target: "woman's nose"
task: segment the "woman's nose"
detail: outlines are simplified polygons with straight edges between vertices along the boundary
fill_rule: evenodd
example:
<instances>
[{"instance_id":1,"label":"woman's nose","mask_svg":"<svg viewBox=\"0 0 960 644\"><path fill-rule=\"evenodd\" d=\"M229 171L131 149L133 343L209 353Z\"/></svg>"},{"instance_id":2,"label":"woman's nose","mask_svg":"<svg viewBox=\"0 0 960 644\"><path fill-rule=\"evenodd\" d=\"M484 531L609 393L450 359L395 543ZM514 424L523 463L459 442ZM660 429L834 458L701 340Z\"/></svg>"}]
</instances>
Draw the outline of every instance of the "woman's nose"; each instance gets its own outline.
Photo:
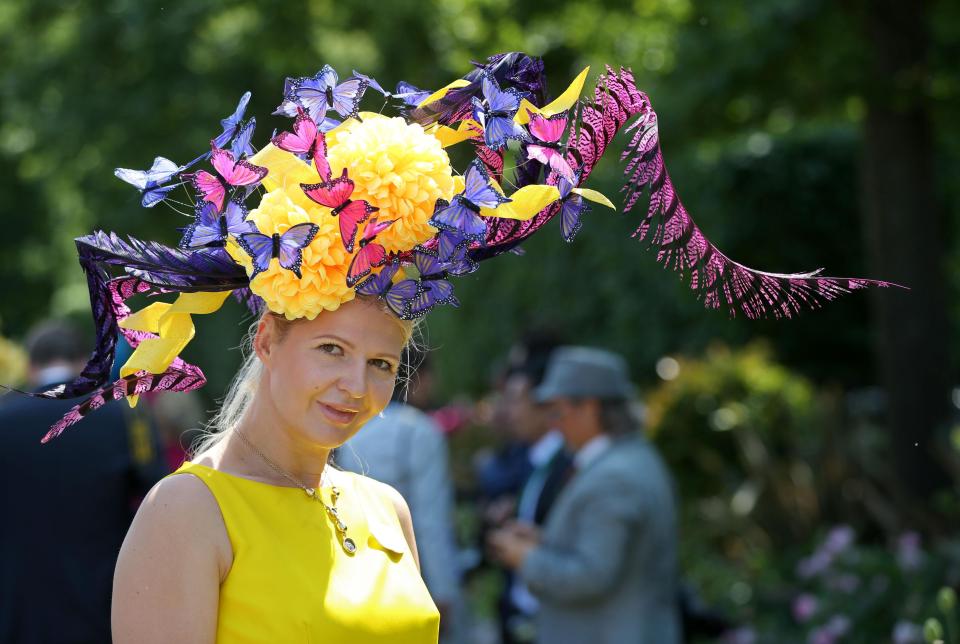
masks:
<instances>
[{"instance_id":1,"label":"woman's nose","mask_svg":"<svg viewBox=\"0 0 960 644\"><path fill-rule=\"evenodd\" d=\"M367 387L366 372L366 364L362 360L345 366L338 381L338 387L352 398L361 398L365 395Z\"/></svg>"}]
</instances>

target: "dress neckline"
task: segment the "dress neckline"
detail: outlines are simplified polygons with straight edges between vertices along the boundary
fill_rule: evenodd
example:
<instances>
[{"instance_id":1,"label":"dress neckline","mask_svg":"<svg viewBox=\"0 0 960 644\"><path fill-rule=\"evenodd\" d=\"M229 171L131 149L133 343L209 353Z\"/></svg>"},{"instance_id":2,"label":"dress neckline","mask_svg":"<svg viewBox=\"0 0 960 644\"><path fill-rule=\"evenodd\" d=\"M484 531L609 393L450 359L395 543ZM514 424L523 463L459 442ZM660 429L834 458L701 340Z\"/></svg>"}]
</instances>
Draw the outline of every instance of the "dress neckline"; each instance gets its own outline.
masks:
<instances>
[{"instance_id":1,"label":"dress neckline","mask_svg":"<svg viewBox=\"0 0 960 644\"><path fill-rule=\"evenodd\" d=\"M182 466L187 465L191 467L196 467L223 475L232 479L238 480L257 485L286 490L295 490L303 494L303 489L299 487L295 487L291 485L278 485L257 480L234 474L199 463L187 460L183 462ZM328 481L317 489L328 490L335 486L338 482L329 482L329 476L327 476ZM333 469L338 472L337 478L340 478L339 474L350 474L349 472ZM341 481L340 486L344 485Z\"/></svg>"}]
</instances>

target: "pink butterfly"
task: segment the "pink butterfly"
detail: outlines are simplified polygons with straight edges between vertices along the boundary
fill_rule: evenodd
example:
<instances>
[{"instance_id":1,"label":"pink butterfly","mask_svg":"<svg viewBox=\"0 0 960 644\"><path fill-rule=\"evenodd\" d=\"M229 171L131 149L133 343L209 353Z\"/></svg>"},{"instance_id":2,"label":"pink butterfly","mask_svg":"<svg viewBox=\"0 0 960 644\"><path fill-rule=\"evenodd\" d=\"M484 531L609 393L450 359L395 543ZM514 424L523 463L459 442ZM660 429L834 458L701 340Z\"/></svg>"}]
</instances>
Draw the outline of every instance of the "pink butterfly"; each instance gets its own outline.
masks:
<instances>
[{"instance_id":1,"label":"pink butterfly","mask_svg":"<svg viewBox=\"0 0 960 644\"><path fill-rule=\"evenodd\" d=\"M346 281L347 287L352 287L363 278L370 274L371 270L384 264L387 259L387 253L383 246L372 241L381 232L393 224L396 220L381 222L375 217L366 224L363 235L359 242L359 250L352 260L347 273Z\"/></svg>"},{"instance_id":2,"label":"pink butterfly","mask_svg":"<svg viewBox=\"0 0 960 644\"><path fill-rule=\"evenodd\" d=\"M358 226L369 218L372 213L380 210L364 200L356 200L349 199L354 190L354 183L347 175L347 169L344 168L341 176L334 180L316 184L301 184L304 193L312 200L321 205L331 208L333 215L339 217L339 226L343 244L348 252L353 252Z\"/></svg>"},{"instance_id":3,"label":"pink butterfly","mask_svg":"<svg viewBox=\"0 0 960 644\"><path fill-rule=\"evenodd\" d=\"M559 142L562 137L567 124L566 112L547 117L531 112L528 127L529 131L540 143L527 145L527 152L528 156L542 163L569 181L574 182L574 173L571 167L561 152Z\"/></svg>"},{"instance_id":4,"label":"pink butterfly","mask_svg":"<svg viewBox=\"0 0 960 644\"><path fill-rule=\"evenodd\" d=\"M268 173L268 168L254 165L243 159L237 161L231 152L217 147L212 141L211 162L220 177L202 170L192 174L192 182L202 196L203 200L213 203L216 207L218 212L222 211L225 198L229 186L249 186L260 182Z\"/></svg>"},{"instance_id":5,"label":"pink butterfly","mask_svg":"<svg viewBox=\"0 0 960 644\"><path fill-rule=\"evenodd\" d=\"M298 115L293 124L293 132L282 132L273 137L272 144L279 148L297 154L306 155L312 158L315 168L323 181L329 182L331 178L331 170L326 156L327 148L325 137L305 110L298 107Z\"/></svg>"}]
</instances>

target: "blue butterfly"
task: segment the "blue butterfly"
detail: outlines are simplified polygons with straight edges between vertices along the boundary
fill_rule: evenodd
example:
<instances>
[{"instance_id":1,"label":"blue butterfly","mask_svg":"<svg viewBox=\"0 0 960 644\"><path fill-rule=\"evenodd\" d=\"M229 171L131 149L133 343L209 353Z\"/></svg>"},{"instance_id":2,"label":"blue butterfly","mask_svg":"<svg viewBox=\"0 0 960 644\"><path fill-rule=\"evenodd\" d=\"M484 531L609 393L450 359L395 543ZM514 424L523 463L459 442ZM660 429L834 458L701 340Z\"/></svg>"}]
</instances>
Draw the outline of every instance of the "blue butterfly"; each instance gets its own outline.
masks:
<instances>
[{"instance_id":1,"label":"blue butterfly","mask_svg":"<svg viewBox=\"0 0 960 644\"><path fill-rule=\"evenodd\" d=\"M268 270L272 258L278 258L281 267L291 271L299 278L303 278L300 269L302 261L302 250L309 245L319 230L319 226L311 223L303 223L292 226L282 234L276 233L270 236L257 232L242 233L237 239L238 243L252 258L253 272L250 277L251 282L260 273Z\"/></svg>"},{"instance_id":2,"label":"blue butterfly","mask_svg":"<svg viewBox=\"0 0 960 644\"><path fill-rule=\"evenodd\" d=\"M227 202L223 215L218 213L216 205L210 202L200 202L195 215L195 222L186 228L179 246L185 249L204 247L225 247L229 235L236 237L244 233L257 231L255 224L246 220L248 212L244 205L236 201L231 200Z\"/></svg>"},{"instance_id":3,"label":"blue butterfly","mask_svg":"<svg viewBox=\"0 0 960 644\"><path fill-rule=\"evenodd\" d=\"M521 93L513 87L501 90L496 80L489 74L485 74L481 82L481 89L484 97L482 101L477 97L472 98L474 119L483 127L485 145L494 150L504 147L509 139L528 141L529 137L525 129L514 121L514 117L520 105L522 97Z\"/></svg>"},{"instance_id":4,"label":"blue butterfly","mask_svg":"<svg viewBox=\"0 0 960 644\"><path fill-rule=\"evenodd\" d=\"M369 76L360 73L353 69L353 78L357 78L366 83L368 87L372 88L385 96L390 96L389 92L385 91L375 79Z\"/></svg>"},{"instance_id":5,"label":"blue butterfly","mask_svg":"<svg viewBox=\"0 0 960 644\"><path fill-rule=\"evenodd\" d=\"M231 140L231 151L236 159L252 156L255 152L251 144L252 137L256 126L256 119L252 117L240 126L235 137Z\"/></svg>"},{"instance_id":6,"label":"blue butterfly","mask_svg":"<svg viewBox=\"0 0 960 644\"><path fill-rule=\"evenodd\" d=\"M397 82L396 91L390 95L394 98L398 98L409 106L414 107L418 106L421 102L433 93L428 90L422 90L404 81Z\"/></svg>"},{"instance_id":7,"label":"blue butterfly","mask_svg":"<svg viewBox=\"0 0 960 644\"><path fill-rule=\"evenodd\" d=\"M143 207L152 207L164 200L169 192L181 184L164 185L172 178L187 167L180 166L168 159L158 156L149 170L135 170L123 168L116 168L113 173L120 179L132 185L141 191L142 197L141 203Z\"/></svg>"},{"instance_id":8,"label":"blue butterfly","mask_svg":"<svg viewBox=\"0 0 960 644\"><path fill-rule=\"evenodd\" d=\"M241 154L253 155L253 151L249 145L255 123L254 118L244 123L243 119L246 109L251 97L251 92L247 91L241 97L234 112L219 122L224 131L212 141L217 148L224 148L230 142L240 138L240 142L236 142L231 147L235 157L239 159ZM245 132L248 128L250 132Z\"/></svg>"},{"instance_id":9,"label":"blue butterfly","mask_svg":"<svg viewBox=\"0 0 960 644\"><path fill-rule=\"evenodd\" d=\"M403 319L408 319L408 303L411 298L415 297L419 289L418 281L414 279L406 279L394 283L393 279L400 266L397 260L382 269L380 273L370 276L356 286L356 292L362 295L375 296L383 299L394 314Z\"/></svg>"},{"instance_id":10,"label":"blue butterfly","mask_svg":"<svg viewBox=\"0 0 960 644\"><path fill-rule=\"evenodd\" d=\"M570 242L582 227L582 215L590 210L590 206L580 194L572 192L577 182L571 182L561 175L559 177L558 189L560 193L561 211L560 210L561 232L565 241Z\"/></svg>"},{"instance_id":11,"label":"blue butterfly","mask_svg":"<svg viewBox=\"0 0 960 644\"><path fill-rule=\"evenodd\" d=\"M407 313L410 319L421 317L438 305L448 304L457 307L460 303L453 293L453 286L446 278L449 272L448 265L441 261L438 256L425 250L414 250L414 263L419 273L419 287L416 294L407 301Z\"/></svg>"},{"instance_id":12,"label":"blue butterfly","mask_svg":"<svg viewBox=\"0 0 960 644\"><path fill-rule=\"evenodd\" d=\"M496 208L498 205L512 201L493 187L485 168L479 159L475 159L470 165L465 176L465 191L454 196L451 203L439 198L436 203L434 213L429 223L438 229L459 232L465 239L482 241L485 237L487 229L486 224L479 214L481 208Z\"/></svg>"},{"instance_id":13,"label":"blue butterfly","mask_svg":"<svg viewBox=\"0 0 960 644\"><path fill-rule=\"evenodd\" d=\"M448 273L454 275L462 275L474 272L478 267L478 263L469 256L469 241L456 231L442 230L438 236L437 253L440 260L445 266Z\"/></svg>"},{"instance_id":14,"label":"blue butterfly","mask_svg":"<svg viewBox=\"0 0 960 644\"><path fill-rule=\"evenodd\" d=\"M352 77L342 83L338 83L338 75L332 67L326 65L312 77L286 78L284 90L284 100L273 114L297 117L297 105L306 110L310 117L323 131L327 131L323 126L328 109L333 109L344 118L357 117L359 104L370 80Z\"/></svg>"}]
</instances>

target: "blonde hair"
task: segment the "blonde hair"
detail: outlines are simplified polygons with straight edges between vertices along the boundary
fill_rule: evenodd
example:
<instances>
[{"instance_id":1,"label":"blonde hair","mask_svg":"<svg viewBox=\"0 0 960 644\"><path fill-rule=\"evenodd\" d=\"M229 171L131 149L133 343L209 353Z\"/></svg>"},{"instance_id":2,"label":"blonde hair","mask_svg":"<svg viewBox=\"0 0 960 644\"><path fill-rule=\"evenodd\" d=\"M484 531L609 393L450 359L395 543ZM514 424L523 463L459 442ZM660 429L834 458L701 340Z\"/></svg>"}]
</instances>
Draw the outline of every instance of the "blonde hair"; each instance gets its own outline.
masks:
<instances>
[{"instance_id":1,"label":"blonde hair","mask_svg":"<svg viewBox=\"0 0 960 644\"><path fill-rule=\"evenodd\" d=\"M193 443L189 451L192 458L214 447L229 437L241 423L255 396L263 373L263 365L253 348L253 344L261 322L268 317L272 317L273 321L277 325L279 340L283 339L292 325L297 323L301 320L288 321L284 316L276 314L267 310L259 319L250 326L241 345L243 363L235 375L222 401L220 408L204 427L201 434ZM416 337L419 326L419 320L411 321L401 320L394 315L379 298L358 295L357 300L366 301L375 306L396 321L403 332L404 348L418 344ZM396 386L405 386L406 382L398 382Z\"/></svg>"}]
</instances>

